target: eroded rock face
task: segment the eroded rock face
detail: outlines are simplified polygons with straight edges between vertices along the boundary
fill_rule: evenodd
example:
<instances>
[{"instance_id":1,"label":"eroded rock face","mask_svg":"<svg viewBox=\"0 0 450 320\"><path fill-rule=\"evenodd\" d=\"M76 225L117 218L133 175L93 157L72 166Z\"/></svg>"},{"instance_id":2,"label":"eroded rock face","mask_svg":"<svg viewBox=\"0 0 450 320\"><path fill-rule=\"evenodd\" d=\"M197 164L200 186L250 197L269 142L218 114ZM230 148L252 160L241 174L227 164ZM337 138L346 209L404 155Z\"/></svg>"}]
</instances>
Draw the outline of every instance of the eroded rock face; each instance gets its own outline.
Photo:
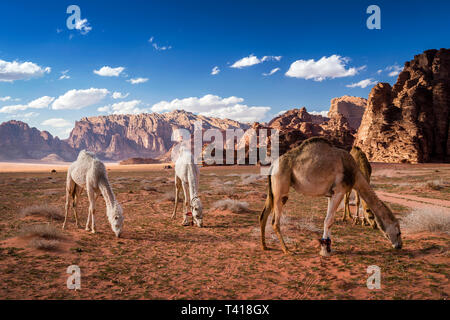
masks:
<instances>
[{"instance_id":1,"label":"eroded rock face","mask_svg":"<svg viewBox=\"0 0 450 320\"><path fill-rule=\"evenodd\" d=\"M331 102L330 109L328 113L328 117L332 118L340 114L345 117L348 121L351 128L358 131L367 103L367 99L359 97L349 96L343 96L341 97L332 99Z\"/></svg>"},{"instance_id":2,"label":"eroded rock face","mask_svg":"<svg viewBox=\"0 0 450 320\"><path fill-rule=\"evenodd\" d=\"M403 71L399 74L396 84L392 87L386 83L380 83L373 88L369 96L368 104L355 140L355 145L359 146L367 155L370 161L387 162L406 162L415 163L436 161L441 162L450 162L450 50L445 48L440 50L429 50L415 56L413 60L406 62Z\"/></svg>"},{"instance_id":3,"label":"eroded rock face","mask_svg":"<svg viewBox=\"0 0 450 320\"><path fill-rule=\"evenodd\" d=\"M205 116L195 115L189 112L179 110L168 113L160 114L156 113L132 115L114 115L84 118L76 122L73 130L68 140L69 145L77 150L86 149L95 153L102 158L114 160L126 159L135 157L148 158L157 158L167 153L173 145L172 136L173 131L177 129L185 129L193 133L195 122L201 120L203 124L203 129L217 129L222 130L239 128L244 129L248 128L248 125L227 119L210 118Z\"/></svg>"},{"instance_id":4,"label":"eroded rock face","mask_svg":"<svg viewBox=\"0 0 450 320\"><path fill-rule=\"evenodd\" d=\"M54 137L46 131L41 131L35 128L30 128L29 125L21 121L11 120L0 125L0 159L5 160L32 159L41 159L51 154L58 156L67 161L73 161L76 157L76 153L66 142L61 140L57 137Z\"/></svg>"}]
</instances>

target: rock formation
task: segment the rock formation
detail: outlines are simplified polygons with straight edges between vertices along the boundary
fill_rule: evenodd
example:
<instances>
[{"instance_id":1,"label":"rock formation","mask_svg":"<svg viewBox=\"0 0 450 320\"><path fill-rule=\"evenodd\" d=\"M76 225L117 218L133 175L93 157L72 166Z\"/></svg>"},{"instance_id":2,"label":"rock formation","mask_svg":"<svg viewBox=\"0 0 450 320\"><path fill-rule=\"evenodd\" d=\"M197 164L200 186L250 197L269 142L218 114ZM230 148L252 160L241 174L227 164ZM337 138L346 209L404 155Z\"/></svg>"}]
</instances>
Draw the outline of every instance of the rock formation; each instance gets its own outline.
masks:
<instances>
[{"instance_id":1,"label":"rock formation","mask_svg":"<svg viewBox=\"0 0 450 320\"><path fill-rule=\"evenodd\" d=\"M51 154L55 154L63 159L70 162L76 158L76 153L66 142L61 140L57 137L53 137L48 131L42 131L42 132L35 128L30 128L29 125L21 121L11 120L0 125L0 160L7 160L30 159L41 159Z\"/></svg>"},{"instance_id":2,"label":"rock formation","mask_svg":"<svg viewBox=\"0 0 450 320\"><path fill-rule=\"evenodd\" d=\"M358 97L348 96L343 96L341 97L332 99L330 109L328 113L328 117L332 118L340 114L345 117L348 121L351 128L358 131L367 103L367 99Z\"/></svg>"},{"instance_id":3,"label":"rock formation","mask_svg":"<svg viewBox=\"0 0 450 320\"><path fill-rule=\"evenodd\" d=\"M429 50L415 57L410 62L406 62L403 71L399 74L396 84L392 87L387 83L380 83L373 88L369 96L368 104L355 140L355 145L359 146L367 155L370 161L389 162L407 162L414 163L435 161L442 162L450 162L450 50L445 48L440 50Z\"/></svg>"},{"instance_id":4,"label":"rock formation","mask_svg":"<svg viewBox=\"0 0 450 320\"><path fill-rule=\"evenodd\" d=\"M227 119L212 118L194 114L189 112L176 110L172 112L160 114L156 113L132 115L115 115L83 118L75 123L75 126L67 142L76 150L86 149L95 153L102 158L114 160L119 160L133 157L156 158L166 154L174 144L172 140L172 133L177 129L185 129L191 132L194 130L194 122L202 120L203 129L217 129L221 130L241 128L246 129L248 125Z\"/></svg>"}]
</instances>

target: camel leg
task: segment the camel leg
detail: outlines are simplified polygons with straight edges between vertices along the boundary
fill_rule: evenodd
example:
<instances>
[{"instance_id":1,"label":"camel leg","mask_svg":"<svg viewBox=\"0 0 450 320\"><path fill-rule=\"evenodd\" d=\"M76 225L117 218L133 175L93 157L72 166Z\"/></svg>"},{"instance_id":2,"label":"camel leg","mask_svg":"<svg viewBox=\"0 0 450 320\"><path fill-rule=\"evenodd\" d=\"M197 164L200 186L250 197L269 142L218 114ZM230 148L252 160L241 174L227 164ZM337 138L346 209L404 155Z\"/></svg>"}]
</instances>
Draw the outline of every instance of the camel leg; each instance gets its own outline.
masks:
<instances>
[{"instance_id":1,"label":"camel leg","mask_svg":"<svg viewBox=\"0 0 450 320\"><path fill-rule=\"evenodd\" d=\"M268 204L266 204L261 213L259 219L260 223L261 235L261 247L263 250L267 250L268 249L266 245L265 238L265 232L267 220L272 210L272 208L268 207Z\"/></svg>"},{"instance_id":2,"label":"camel leg","mask_svg":"<svg viewBox=\"0 0 450 320\"><path fill-rule=\"evenodd\" d=\"M89 210L88 223L89 221L89 215L91 218L91 232L94 233L95 233L95 222L94 218L95 208L95 192L88 182L87 187L87 191L89 203ZM87 223L87 227L88 229L88 225Z\"/></svg>"},{"instance_id":3,"label":"camel leg","mask_svg":"<svg viewBox=\"0 0 450 320\"><path fill-rule=\"evenodd\" d=\"M345 221L348 215L349 219L350 217L350 211L349 202L351 191L345 194L344 201L344 211L342 219L342 221Z\"/></svg>"},{"instance_id":4,"label":"camel leg","mask_svg":"<svg viewBox=\"0 0 450 320\"><path fill-rule=\"evenodd\" d=\"M181 180L177 177L175 177L175 204L172 216L172 219L175 219L176 215L177 208L179 200L179 194L181 190L180 190L181 188L180 183L181 185Z\"/></svg>"},{"instance_id":5,"label":"camel leg","mask_svg":"<svg viewBox=\"0 0 450 320\"><path fill-rule=\"evenodd\" d=\"M78 208L77 206L79 198L81 194L82 190L79 186L75 186L75 191L74 193L72 207L75 219L77 229L78 227L79 229L78 214Z\"/></svg>"},{"instance_id":6,"label":"camel leg","mask_svg":"<svg viewBox=\"0 0 450 320\"><path fill-rule=\"evenodd\" d=\"M337 209L344 196L344 193L336 193L330 198L328 198L328 206L327 213L326 217L324 221L324 229L323 236L321 242L321 248L320 255L325 256L329 256L331 252L331 242L330 237L331 233L330 231L334 220L334 216Z\"/></svg>"},{"instance_id":7,"label":"camel leg","mask_svg":"<svg viewBox=\"0 0 450 320\"><path fill-rule=\"evenodd\" d=\"M282 247L283 252L286 254L290 254L290 253L285 243L281 233L280 226L280 220L282 213L282 209L284 204L287 200L287 197L279 198L281 197L277 197L275 198L274 199L274 216L272 221L272 225L275 232L279 240Z\"/></svg>"},{"instance_id":8,"label":"camel leg","mask_svg":"<svg viewBox=\"0 0 450 320\"><path fill-rule=\"evenodd\" d=\"M65 226L67 221L68 213L70 205L70 200L71 196L70 187L66 187L66 195L65 212L65 216L63 224L62 229L65 229Z\"/></svg>"},{"instance_id":9,"label":"camel leg","mask_svg":"<svg viewBox=\"0 0 450 320\"><path fill-rule=\"evenodd\" d=\"M187 213L189 212L190 206L189 199L188 186L186 182L182 182L182 186L184 194L184 207L183 220L182 225L185 226L189 226L190 224L189 219Z\"/></svg>"},{"instance_id":10,"label":"camel leg","mask_svg":"<svg viewBox=\"0 0 450 320\"><path fill-rule=\"evenodd\" d=\"M356 213L353 219L353 220L355 226L357 224L359 219L360 219L360 197L358 192L356 192Z\"/></svg>"}]
</instances>

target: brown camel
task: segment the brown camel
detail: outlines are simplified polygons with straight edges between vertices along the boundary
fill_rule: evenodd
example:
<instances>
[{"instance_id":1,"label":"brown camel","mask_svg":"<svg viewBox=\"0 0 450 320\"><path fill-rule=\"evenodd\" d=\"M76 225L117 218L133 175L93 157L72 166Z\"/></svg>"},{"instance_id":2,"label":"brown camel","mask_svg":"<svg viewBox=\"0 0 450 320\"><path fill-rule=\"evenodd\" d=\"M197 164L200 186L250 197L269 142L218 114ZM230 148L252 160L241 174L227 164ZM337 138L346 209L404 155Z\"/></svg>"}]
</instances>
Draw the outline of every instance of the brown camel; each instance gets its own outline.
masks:
<instances>
[{"instance_id":1,"label":"brown camel","mask_svg":"<svg viewBox=\"0 0 450 320\"><path fill-rule=\"evenodd\" d=\"M268 178L268 195L263 209L260 216L261 236L261 245L263 249L267 249L265 242L265 228L268 216L274 211L272 223L274 230L278 237L285 254L289 253L280 231L280 220L282 213L282 208L288 199L289 190L291 186L298 192L310 196L328 196L328 206L327 213L324 223L324 230L322 239L320 240L321 248L320 254L324 256L330 255L331 251L330 229L333 223L335 213L345 194L353 188L359 193L364 201L370 206L383 233L391 242L393 247L399 250L402 246L402 241L399 223L390 210L376 195L364 177L351 155L344 150L332 146L330 142L322 138L314 137L304 141L299 147L288 152L275 161L271 168Z\"/></svg>"},{"instance_id":2,"label":"brown camel","mask_svg":"<svg viewBox=\"0 0 450 320\"><path fill-rule=\"evenodd\" d=\"M357 224L359 218L361 221L361 225L369 225L374 228L378 228L375 220L374 215L370 209L365 201L360 199L360 196L358 192L356 192L356 214L353 219L355 224ZM370 179L372 171L371 166L364 152L359 148L359 147L355 146L351 149L350 153L367 182L370 183ZM351 218L351 214L349 204L350 192L345 193L344 203L345 203L343 216L341 221L345 221L347 217ZM363 209L362 216L360 216L360 204L362 204Z\"/></svg>"}]
</instances>

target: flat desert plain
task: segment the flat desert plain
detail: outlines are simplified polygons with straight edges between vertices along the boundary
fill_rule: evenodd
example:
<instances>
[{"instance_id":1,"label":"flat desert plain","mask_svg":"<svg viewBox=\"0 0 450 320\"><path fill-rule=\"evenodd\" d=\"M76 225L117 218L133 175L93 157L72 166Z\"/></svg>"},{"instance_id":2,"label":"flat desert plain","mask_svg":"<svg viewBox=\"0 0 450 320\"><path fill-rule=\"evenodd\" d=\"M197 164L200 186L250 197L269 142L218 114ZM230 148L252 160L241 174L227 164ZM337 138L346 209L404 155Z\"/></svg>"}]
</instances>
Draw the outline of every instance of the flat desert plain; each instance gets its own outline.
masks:
<instances>
[{"instance_id":1,"label":"flat desert plain","mask_svg":"<svg viewBox=\"0 0 450 320\"><path fill-rule=\"evenodd\" d=\"M201 167L200 194L204 209L204 228L182 226L181 205L176 220L171 219L174 195L173 169L163 169L162 165L121 166L114 164L107 164L110 181L117 198L123 207L125 218L123 236L117 240L109 226L102 197L97 200L96 224L97 234L76 227L71 212L66 230L61 229L65 198L66 164L53 165L2 163L0 169L0 299L448 299L450 292L449 278L450 244L448 217L450 210L450 164L409 165L405 164L373 164L372 184L381 199L391 207L400 220L413 214L426 216L431 211L441 216L439 221L419 220L419 226L403 228L404 249L395 251L378 230L341 220L342 209L337 212L332 232L333 255L327 258L319 257L318 239L321 235L327 204L326 198L305 197L292 191L285 208L281 229L288 246L295 254L284 255L269 222L267 229L268 251L261 251L258 217L266 197L266 178L258 175L259 167ZM67 289L67 267L78 264L81 271L81 290ZM366 284L368 278L367 267L377 265L381 271L381 289L368 290ZM79 204L79 215L82 225L86 223L88 205L87 197L84 192ZM236 200L235 206L221 207L217 202L224 199ZM45 225L48 231L33 232L35 225Z\"/></svg>"}]
</instances>

